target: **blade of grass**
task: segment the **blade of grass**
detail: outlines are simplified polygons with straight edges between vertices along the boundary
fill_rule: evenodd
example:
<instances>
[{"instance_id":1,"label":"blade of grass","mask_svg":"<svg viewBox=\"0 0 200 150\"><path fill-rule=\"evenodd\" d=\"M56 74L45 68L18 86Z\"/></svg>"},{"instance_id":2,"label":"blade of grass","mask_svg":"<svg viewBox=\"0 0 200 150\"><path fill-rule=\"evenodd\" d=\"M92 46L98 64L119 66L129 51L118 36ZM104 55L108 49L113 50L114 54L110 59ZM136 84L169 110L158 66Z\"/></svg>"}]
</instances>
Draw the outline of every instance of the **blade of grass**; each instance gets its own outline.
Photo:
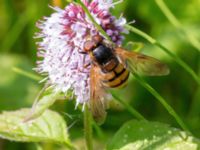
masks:
<instances>
[{"instance_id":1,"label":"blade of grass","mask_svg":"<svg viewBox=\"0 0 200 150\"><path fill-rule=\"evenodd\" d=\"M106 139L105 138L105 136L102 130L98 124L94 121L91 123L93 123L93 127L96 132L97 136L102 140Z\"/></svg>"},{"instance_id":2,"label":"blade of grass","mask_svg":"<svg viewBox=\"0 0 200 150\"><path fill-rule=\"evenodd\" d=\"M183 130L190 132L186 125L185 124L179 116L175 111L166 101L156 90L152 87L142 78L139 75L135 74L134 73L134 78L146 89L161 103L171 116L175 117L174 118Z\"/></svg>"},{"instance_id":3,"label":"blade of grass","mask_svg":"<svg viewBox=\"0 0 200 150\"><path fill-rule=\"evenodd\" d=\"M12 70L17 73L24 76L34 80L39 81L43 79L41 77L37 75L26 71L21 69L22 68L13 67Z\"/></svg>"},{"instance_id":4,"label":"blade of grass","mask_svg":"<svg viewBox=\"0 0 200 150\"><path fill-rule=\"evenodd\" d=\"M163 0L155 0L155 1L160 9L167 18L171 24L175 26L176 28L180 29L183 34L184 34L188 41L190 41L191 45L195 48L200 52L200 43L196 37L185 29L181 23L179 21L173 14L164 2Z\"/></svg>"},{"instance_id":5,"label":"blade of grass","mask_svg":"<svg viewBox=\"0 0 200 150\"><path fill-rule=\"evenodd\" d=\"M185 63L182 59L175 54L173 53L168 49L160 43L150 36L142 31L132 26L128 25L126 25L126 28L130 31L137 34L145 39L152 44L158 47L165 52L171 57L172 57L174 61L178 64L193 77L193 78L200 86L200 77L192 70L190 66Z\"/></svg>"},{"instance_id":6,"label":"blade of grass","mask_svg":"<svg viewBox=\"0 0 200 150\"><path fill-rule=\"evenodd\" d=\"M116 100L126 108L128 112L131 112L129 113L133 115L133 116L139 120L148 120L143 116L136 110L123 100L122 100L111 91L110 91L114 99Z\"/></svg>"},{"instance_id":7,"label":"blade of grass","mask_svg":"<svg viewBox=\"0 0 200 150\"><path fill-rule=\"evenodd\" d=\"M5 52L9 52L10 50L13 46L16 41L26 26L32 17L33 15L33 10L31 9L27 9L24 13L24 14L20 16L9 31L5 37L0 48L1 50Z\"/></svg>"}]
</instances>

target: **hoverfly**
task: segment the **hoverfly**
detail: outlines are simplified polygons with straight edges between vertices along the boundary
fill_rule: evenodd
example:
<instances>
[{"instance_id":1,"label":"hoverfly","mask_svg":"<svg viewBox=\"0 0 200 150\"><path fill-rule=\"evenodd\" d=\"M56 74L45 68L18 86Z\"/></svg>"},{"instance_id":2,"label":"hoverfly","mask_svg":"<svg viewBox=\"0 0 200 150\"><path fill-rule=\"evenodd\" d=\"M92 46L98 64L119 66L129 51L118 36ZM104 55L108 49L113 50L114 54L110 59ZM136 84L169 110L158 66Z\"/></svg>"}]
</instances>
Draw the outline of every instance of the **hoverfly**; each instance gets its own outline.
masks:
<instances>
[{"instance_id":1,"label":"hoverfly","mask_svg":"<svg viewBox=\"0 0 200 150\"><path fill-rule=\"evenodd\" d=\"M107 88L114 88L123 87L126 83L128 79L130 71L134 73L134 72L139 74L151 76L158 76L165 75L169 74L169 70L167 66L156 59L139 53L133 52L128 51L120 47L115 46L110 44L106 41L99 35L97 35L92 37L92 39L85 42L84 45L84 52L90 55L91 59L90 83L90 107L93 117L97 122L105 118L106 114L106 102L105 97Z\"/></svg>"}]
</instances>

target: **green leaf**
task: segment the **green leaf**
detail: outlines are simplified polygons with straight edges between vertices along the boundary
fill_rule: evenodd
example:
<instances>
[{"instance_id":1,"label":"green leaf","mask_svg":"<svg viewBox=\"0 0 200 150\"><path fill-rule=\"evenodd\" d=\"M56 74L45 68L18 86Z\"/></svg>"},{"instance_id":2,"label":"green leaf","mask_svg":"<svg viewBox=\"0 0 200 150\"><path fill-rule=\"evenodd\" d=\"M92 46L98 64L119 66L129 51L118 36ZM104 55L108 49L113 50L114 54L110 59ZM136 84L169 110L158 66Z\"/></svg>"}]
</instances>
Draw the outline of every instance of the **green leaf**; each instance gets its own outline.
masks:
<instances>
[{"instance_id":1,"label":"green leaf","mask_svg":"<svg viewBox=\"0 0 200 150\"><path fill-rule=\"evenodd\" d=\"M36 100L35 105L34 103L32 109L29 113L24 119L24 121L28 121L34 119L38 117L47 109L52 105L56 102L55 101L63 97L61 96L60 92L56 92L51 88L47 88L43 87L45 88L41 90L41 94L40 92L38 98L36 98Z\"/></svg>"},{"instance_id":2,"label":"green leaf","mask_svg":"<svg viewBox=\"0 0 200 150\"><path fill-rule=\"evenodd\" d=\"M200 141L197 139L191 136L190 134L171 127L168 125L161 123L155 122L141 121L137 121L133 120L128 122L124 124L107 146L107 150L141 150L145 149L146 150L161 150L165 149L170 150L197 150L200 145Z\"/></svg>"},{"instance_id":3,"label":"green leaf","mask_svg":"<svg viewBox=\"0 0 200 150\"><path fill-rule=\"evenodd\" d=\"M67 131L67 127L64 120L58 113L48 110L47 110L38 118L32 121L27 122L23 122L24 117L29 113L30 109L20 109L22 110L13 111L9 111L3 112L0 116L0 137L10 140L24 142L39 142L43 141L48 142L53 142L58 143L69 144L69 140Z\"/></svg>"}]
</instances>

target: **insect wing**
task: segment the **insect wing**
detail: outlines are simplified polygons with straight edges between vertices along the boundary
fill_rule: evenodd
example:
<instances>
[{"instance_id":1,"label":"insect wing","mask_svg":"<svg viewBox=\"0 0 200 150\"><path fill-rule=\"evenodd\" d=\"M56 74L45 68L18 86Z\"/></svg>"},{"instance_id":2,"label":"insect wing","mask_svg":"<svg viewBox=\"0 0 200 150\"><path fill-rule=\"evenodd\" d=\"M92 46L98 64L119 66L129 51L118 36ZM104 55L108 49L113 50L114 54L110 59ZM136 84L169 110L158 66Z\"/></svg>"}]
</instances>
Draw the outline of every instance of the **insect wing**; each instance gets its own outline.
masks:
<instances>
[{"instance_id":1,"label":"insect wing","mask_svg":"<svg viewBox=\"0 0 200 150\"><path fill-rule=\"evenodd\" d=\"M92 65L90 75L90 108L94 119L97 123L102 124L104 121L106 117L106 113L105 108L106 110L106 104L107 106L105 99L106 95L106 91L105 90L101 84L100 81L101 79L100 68L96 66Z\"/></svg>"},{"instance_id":2,"label":"insect wing","mask_svg":"<svg viewBox=\"0 0 200 150\"><path fill-rule=\"evenodd\" d=\"M116 54L123 60L121 61L127 62L129 67L130 71L137 73L141 75L150 76L157 76L168 75L170 71L169 70L168 66L162 63L158 60L152 57L148 56L138 53L134 52L130 52L119 47L115 49Z\"/></svg>"}]
</instances>

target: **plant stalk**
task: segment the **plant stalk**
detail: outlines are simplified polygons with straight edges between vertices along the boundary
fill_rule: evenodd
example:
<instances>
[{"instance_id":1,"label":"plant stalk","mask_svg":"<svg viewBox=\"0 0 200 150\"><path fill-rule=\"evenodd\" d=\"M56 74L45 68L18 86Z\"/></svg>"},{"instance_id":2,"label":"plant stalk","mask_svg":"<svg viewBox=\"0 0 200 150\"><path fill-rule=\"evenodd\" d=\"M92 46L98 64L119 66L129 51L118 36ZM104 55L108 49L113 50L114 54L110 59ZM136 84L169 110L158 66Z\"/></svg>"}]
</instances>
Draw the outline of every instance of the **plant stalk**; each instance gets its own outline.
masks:
<instances>
[{"instance_id":1,"label":"plant stalk","mask_svg":"<svg viewBox=\"0 0 200 150\"><path fill-rule=\"evenodd\" d=\"M17 73L24 76L34 80L38 81L42 80L42 77L33 73L29 72L25 70L20 69L22 68L13 67L12 70Z\"/></svg>"},{"instance_id":2,"label":"plant stalk","mask_svg":"<svg viewBox=\"0 0 200 150\"><path fill-rule=\"evenodd\" d=\"M143 78L136 74L134 74L134 78L146 89L162 104L168 112L171 116L172 115L177 122L183 130L190 132L186 125L185 124L179 116L175 111L166 101L157 91L146 82Z\"/></svg>"},{"instance_id":3,"label":"plant stalk","mask_svg":"<svg viewBox=\"0 0 200 150\"><path fill-rule=\"evenodd\" d=\"M131 114L136 118L139 120L148 120L143 116L136 110L123 100L122 100L112 92L111 92L114 99L118 101L120 103L126 108L129 113L130 111L130 115Z\"/></svg>"},{"instance_id":4,"label":"plant stalk","mask_svg":"<svg viewBox=\"0 0 200 150\"><path fill-rule=\"evenodd\" d=\"M87 150L93 150L93 138L92 133L93 135L92 131L93 133L92 124L92 117L87 105L86 103L84 113L84 127L85 137Z\"/></svg>"}]
</instances>

